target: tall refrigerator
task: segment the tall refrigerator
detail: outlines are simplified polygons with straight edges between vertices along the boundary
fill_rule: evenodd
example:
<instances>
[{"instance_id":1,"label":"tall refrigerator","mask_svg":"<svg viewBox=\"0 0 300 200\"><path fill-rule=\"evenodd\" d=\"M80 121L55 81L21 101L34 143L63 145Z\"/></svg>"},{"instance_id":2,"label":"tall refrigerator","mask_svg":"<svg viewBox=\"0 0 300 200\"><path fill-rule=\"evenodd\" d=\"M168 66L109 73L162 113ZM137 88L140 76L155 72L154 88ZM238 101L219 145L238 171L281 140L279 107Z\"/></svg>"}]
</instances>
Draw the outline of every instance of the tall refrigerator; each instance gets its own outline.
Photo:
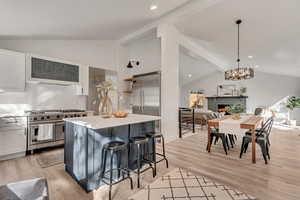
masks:
<instances>
[{"instance_id":1,"label":"tall refrigerator","mask_svg":"<svg viewBox=\"0 0 300 200\"><path fill-rule=\"evenodd\" d=\"M132 112L135 114L142 114L147 115L160 116L161 114L161 76L160 72L153 72L145 74L141 74L133 76L132 95Z\"/></svg>"}]
</instances>

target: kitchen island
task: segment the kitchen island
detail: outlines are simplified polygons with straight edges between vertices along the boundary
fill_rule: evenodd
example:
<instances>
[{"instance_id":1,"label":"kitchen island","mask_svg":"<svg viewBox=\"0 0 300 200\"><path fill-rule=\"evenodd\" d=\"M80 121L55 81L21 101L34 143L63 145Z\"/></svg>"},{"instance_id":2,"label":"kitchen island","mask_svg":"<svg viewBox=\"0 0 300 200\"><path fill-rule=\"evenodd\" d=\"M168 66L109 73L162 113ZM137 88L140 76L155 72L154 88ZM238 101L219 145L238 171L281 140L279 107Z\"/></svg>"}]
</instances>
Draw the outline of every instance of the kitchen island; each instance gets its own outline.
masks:
<instances>
[{"instance_id":1,"label":"kitchen island","mask_svg":"<svg viewBox=\"0 0 300 200\"><path fill-rule=\"evenodd\" d=\"M81 186L84 189L88 192L96 189L103 184L99 176L101 168L101 162L103 146L110 141L122 141L129 142L130 137L137 136L144 136L148 133L155 132L155 125L156 121L160 120L160 117L156 116L130 114L125 118L107 118L105 119L100 116L80 117L78 118L64 119L65 123L65 151L64 155L65 169ZM137 151L136 147L132 145L128 145L128 152L122 152L121 159L121 165L127 166L126 161L128 157L129 168L133 170L137 167L136 160L137 162ZM148 149L150 155L154 156L155 148L151 140L149 140ZM107 163L106 169L109 169L108 162Z\"/></svg>"}]
</instances>

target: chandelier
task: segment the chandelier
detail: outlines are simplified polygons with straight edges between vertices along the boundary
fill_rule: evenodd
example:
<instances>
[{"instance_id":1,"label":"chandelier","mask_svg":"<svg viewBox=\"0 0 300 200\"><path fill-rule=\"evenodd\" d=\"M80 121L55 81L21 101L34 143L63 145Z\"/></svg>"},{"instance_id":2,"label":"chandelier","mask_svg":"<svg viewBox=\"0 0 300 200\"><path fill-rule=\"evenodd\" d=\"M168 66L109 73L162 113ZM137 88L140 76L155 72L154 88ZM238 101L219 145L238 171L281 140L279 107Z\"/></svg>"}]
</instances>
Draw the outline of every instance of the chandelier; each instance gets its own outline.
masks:
<instances>
[{"instance_id":1,"label":"chandelier","mask_svg":"<svg viewBox=\"0 0 300 200\"><path fill-rule=\"evenodd\" d=\"M241 80L250 79L254 77L254 69L250 67L240 67L240 33L239 29L241 22L242 24L242 19L241 21L240 19L236 21L236 23L238 26L238 41L237 58L237 66L239 67L229 70L225 71L225 80Z\"/></svg>"}]
</instances>

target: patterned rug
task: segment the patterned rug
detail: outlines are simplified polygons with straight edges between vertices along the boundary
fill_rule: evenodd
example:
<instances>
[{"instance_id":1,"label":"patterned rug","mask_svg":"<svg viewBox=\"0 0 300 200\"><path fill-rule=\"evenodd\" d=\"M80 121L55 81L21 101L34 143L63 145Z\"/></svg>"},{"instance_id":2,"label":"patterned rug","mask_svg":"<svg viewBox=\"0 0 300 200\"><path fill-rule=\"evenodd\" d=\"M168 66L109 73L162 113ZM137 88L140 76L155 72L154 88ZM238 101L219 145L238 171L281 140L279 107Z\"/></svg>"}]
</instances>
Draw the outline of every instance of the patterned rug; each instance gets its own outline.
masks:
<instances>
[{"instance_id":1,"label":"patterned rug","mask_svg":"<svg viewBox=\"0 0 300 200\"><path fill-rule=\"evenodd\" d=\"M185 199L188 200L255 200L256 198L222 184L213 181L203 176L194 175L186 170L184 169L178 168L165 175L135 194L128 199L131 200L181 200Z\"/></svg>"},{"instance_id":2,"label":"patterned rug","mask_svg":"<svg viewBox=\"0 0 300 200\"><path fill-rule=\"evenodd\" d=\"M43 168L45 168L60 164L62 164L64 161L64 152L62 151L58 152L53 153L55 154L46 154L38 155L40 156L36 159L39 165Z\"/></svg>"}]
</instances>

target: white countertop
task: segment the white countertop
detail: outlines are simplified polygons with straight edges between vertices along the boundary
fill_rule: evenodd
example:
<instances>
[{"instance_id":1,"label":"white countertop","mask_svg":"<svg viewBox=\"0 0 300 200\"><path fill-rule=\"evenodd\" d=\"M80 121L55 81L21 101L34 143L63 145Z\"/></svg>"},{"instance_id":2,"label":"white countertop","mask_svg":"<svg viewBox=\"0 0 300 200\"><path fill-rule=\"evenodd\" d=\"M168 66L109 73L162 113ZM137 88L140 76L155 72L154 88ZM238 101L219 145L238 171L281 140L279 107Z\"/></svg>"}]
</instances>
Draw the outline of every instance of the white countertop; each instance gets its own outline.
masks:
<instances>
[{"instance_id":1,"label":"white countertop","mask_svg":"<svg viewBox=\"0 0 300 200\"><path fill-rule=\"evenodd\" d=\"M140 115L136 114L130 114L125 118L117 118L113 117L109 118L103 118L100 116L93 116L74 118L64 119L64 121L70 122L79 125L89 128L94 129L98 129L114 127L131 124L141 123L146 122L160 120L161 118L162 117L158 116Z\"/></svg>"}]
</instances>

